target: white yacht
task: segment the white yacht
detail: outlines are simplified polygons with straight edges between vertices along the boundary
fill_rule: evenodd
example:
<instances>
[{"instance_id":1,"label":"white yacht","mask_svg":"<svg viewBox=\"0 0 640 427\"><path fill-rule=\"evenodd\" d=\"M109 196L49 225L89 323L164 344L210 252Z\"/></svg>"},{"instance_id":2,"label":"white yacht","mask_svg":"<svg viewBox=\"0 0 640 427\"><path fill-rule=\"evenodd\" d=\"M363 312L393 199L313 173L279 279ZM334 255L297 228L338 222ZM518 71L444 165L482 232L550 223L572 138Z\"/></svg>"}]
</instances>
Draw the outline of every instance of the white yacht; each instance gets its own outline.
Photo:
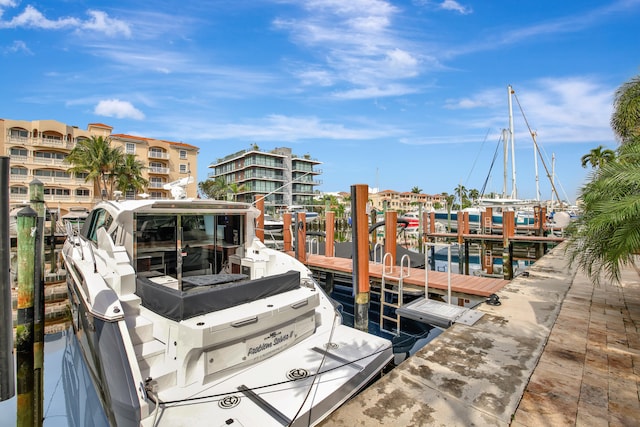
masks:
<instances>
[{"instance_id":1,"label":"white yacht","mask_svg":"<svg viewBox=\"0 0 640 427\"><path fill-rule=\"evenodd\" d=\"M266 247L255 235L255 221L260 211L248 204L206 200L133 200L101 202L91 211L80 232L70 230L63 252L72 311L74 330L110 423L115 426L314 426L370 382L393 358L391 341L343 325L338 311L304 265L289 255Z\"/></svg>"}]
</instances>

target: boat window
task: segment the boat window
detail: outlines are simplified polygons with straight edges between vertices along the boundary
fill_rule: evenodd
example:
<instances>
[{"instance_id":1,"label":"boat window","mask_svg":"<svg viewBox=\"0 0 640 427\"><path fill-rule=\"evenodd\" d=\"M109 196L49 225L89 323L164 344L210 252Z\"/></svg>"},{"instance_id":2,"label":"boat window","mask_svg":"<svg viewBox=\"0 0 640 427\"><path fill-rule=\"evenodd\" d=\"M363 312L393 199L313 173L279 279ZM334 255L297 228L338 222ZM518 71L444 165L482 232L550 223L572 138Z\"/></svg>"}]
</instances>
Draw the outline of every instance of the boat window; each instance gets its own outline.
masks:
<instances>
[{"instance_id":1,"label":"boat window","mask_svg":"<svg viewBox=\"0 0 640 427\"><path fill-rule=\"evenodd\" d=\"M178 281L184 276L216 274L222 271L229 258L244 241L244 215L187 214L181 215L138 214L135 219L136 228L135 243L136 271L141 275L160 281L174 279Z\"/></svg>"},{"instance_id":2,"label":"boat window","mask_svg":"<svg viewBox=\"0 0 640 427\"><path fill-rule=\"evenodd\" d=\"M84 224L81 234L94 242L97 242L97 230L101 227L105 227L107 231L113 221L113 217L104 209L96 209L92 211L88 219Z\"/></svg>"}]
</instances>

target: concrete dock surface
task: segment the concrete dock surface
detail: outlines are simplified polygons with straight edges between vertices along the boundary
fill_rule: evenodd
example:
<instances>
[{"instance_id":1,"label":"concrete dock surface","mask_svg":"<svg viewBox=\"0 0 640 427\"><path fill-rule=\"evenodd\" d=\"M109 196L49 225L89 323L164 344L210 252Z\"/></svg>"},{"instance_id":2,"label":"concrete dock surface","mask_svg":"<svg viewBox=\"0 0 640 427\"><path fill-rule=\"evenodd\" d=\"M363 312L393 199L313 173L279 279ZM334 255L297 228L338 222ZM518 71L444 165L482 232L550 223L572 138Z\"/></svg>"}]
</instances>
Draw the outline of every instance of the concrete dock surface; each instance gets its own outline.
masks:
<instances>
[{"instance_id":1,"label":"concrete dock surface","mask_svg":"<svg viewBox=\"0 0 640 427\"><path fill-rule=\"evenodd\" d=\"M596 286L581 273L568 269L562 244L528 268L529 277L519 276L498 293L502 304L498 306L481 305L477 308L486 314L472 326L455 324L415 354L331 415L321 426L551 426L640 426L640 334L640 277L634 268L625 269L621 285L603 282Z\"/></svg>"}]
</instances>

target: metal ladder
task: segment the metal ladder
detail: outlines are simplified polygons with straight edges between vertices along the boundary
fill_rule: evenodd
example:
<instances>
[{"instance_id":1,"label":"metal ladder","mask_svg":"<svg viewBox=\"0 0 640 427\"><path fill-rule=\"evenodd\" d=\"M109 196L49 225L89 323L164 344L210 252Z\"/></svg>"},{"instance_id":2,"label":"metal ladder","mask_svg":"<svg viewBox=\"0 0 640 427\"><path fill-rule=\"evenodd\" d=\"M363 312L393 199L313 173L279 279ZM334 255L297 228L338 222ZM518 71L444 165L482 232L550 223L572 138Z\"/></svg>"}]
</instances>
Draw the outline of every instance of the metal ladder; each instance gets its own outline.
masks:
<instances>
[{"instance_id":1,"label":"metal ladder","mask_svg":"<svg viewBox=\"0 0 640 427\"><path fill-rule=\"evenodd\" d=\"M383 258L382 275L382 279L380 291L380 329L396 335L400 335L400 317L396 310L403 305L403 281L405 277L409 277L410 273L410 261L408 255L403 255L399 268L399 275L393 275L394 266L392 257L390 253L386 253ZM385 320L395 323L395 331L385 328ZM385 306L393 309L394 316L385 314ZM387 283L388 279L391 279L396 282ZM396 303L393 302L394 295L396 298ZM390 260L389 264L386 260Z\"/></svg>"}]
</instances>

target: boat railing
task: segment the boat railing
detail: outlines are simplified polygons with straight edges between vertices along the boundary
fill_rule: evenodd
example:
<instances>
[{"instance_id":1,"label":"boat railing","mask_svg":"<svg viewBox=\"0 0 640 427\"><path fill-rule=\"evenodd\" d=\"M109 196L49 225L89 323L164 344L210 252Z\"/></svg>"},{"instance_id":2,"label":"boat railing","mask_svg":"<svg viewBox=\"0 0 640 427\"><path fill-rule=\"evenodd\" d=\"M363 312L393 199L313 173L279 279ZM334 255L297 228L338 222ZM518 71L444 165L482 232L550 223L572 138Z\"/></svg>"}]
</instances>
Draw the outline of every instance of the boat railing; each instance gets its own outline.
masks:
<instances>
[{"instance_id":1,"label":"boat railing","mask_svg":"<svg viewBox=\"0 0 640 427\"><path fill-rule=\"evenodd\" d=\"M97 274L97 264L95 256L92 245L90 240L81 235L76 236L80 239L79 244L80 249L82 258L82 260L85 260L85 248L88 248L89 255L90 255L93 266L93 272Z\"/></svg>"},{"instance_id":2,"label":"boat railing","mask_svg":"<svg viewBox=\"0 0 640 427\"><path fill-rule=\"evenodd\" d=\"M373 260L374 264L379 264L383 262L383 254L384 246L380 243L376 243L374 247L373 254ZM380 253L381 260L378 260L378 253Z\"/></svg>"},{"instance_id":3,"label":"boat railing","mask_svg":"<svg viewBox=\"0 0 640 427\"><path fill-rule=\"evenodd\" d=\"M319 255L320 251L319 247L319 243L318 239L314 238L311 239L307 241L308 247L308 253L311 255ZM316 252L313 251L314 245L315 243L315 246Z\"/></svg>"},{"instance_id":4,"label":"boat railing","mask_svg":"<svg viewBox=\"0 0 640 427\"><path fill-rule=\"evenodd\" d=\"M436 247L440 247L445 246L447 249L447 264L446 268L447 272L447 301L448 305L451 305L451 248L453 244L443 243L434 243L426 242L425 253L425 300L429 300L429 273L430 269L429 260L429 248L433 248L433 261L435 265L435 251Z\"/></svg>"}]
</instances>

